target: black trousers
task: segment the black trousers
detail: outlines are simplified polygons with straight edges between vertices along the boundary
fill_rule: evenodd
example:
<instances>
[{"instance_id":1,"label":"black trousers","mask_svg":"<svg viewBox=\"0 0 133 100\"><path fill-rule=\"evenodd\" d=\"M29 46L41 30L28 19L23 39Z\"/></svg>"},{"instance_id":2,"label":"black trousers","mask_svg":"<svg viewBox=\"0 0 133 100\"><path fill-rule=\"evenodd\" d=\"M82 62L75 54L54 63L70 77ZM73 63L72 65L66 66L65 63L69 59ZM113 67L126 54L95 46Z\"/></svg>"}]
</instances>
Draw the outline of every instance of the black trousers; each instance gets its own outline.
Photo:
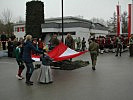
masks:
<instances>
[{"instance_id":1,"label":"black trousers","mask_svg":"<svg viewBox=\"0 0 133 100\"><path fill-rule=\"evenodd\" d=\"M133 55L133 44L130 44L129 50L130 56L131 58Z\"/></svg>"},{"instance_id":2,"label":"black trousers","mask_svg":"<svg viewBox=\"0 0 133 100\"><path fill-rule=\"evenodd\" d=\"M34 70L34 67L32 62L30 63L25 63L27 68L26 75L26 82L29 82L31 77Z\"/></svg>"},{"instance_id":3,"label":"black trousers","mask_svg":"<svg viewBox=\"0 0 133 100\"><path fill-rule=\"evenodd\" d=\"M121 57L122 49L122 45L120 44L117 45L116 55L117 57L119 53Z\"/></svg>"},{"instance_id":4,"label":"black trousers","mask_svg":"<svg viewBox=\"0 0 133 100\"><path fill-rule=\"evenodd\" d=\"M6 50L6 42L2 42L3 51L4 50Z\"/></svg>"}]
</instances>

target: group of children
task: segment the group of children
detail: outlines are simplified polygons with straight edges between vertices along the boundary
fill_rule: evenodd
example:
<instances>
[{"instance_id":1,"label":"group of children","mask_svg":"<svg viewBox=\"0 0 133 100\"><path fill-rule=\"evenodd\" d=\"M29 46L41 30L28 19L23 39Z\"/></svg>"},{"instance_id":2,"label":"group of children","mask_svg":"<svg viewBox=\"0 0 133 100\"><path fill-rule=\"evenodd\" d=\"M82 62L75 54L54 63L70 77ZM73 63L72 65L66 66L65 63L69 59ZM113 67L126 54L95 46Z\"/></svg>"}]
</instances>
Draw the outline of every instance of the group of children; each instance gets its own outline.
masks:
<instances>
[{"instance_id":1,"label":"group of children","mask_svg":"<svg viewBox=\"0 0 133 100\"><path fill-rule=\"evenodd\" d=\"M52 60L47 54L47 50L44 49L43 52L45 52L41 55L40 60L42 62L41 67L40 73L38 75L38 82L41 83L45 83L43 84L48 83L52 83L53 82L52 73L50 66L50 64L52 61ZM18 64L19 67L18 70L16 77L20 80L24 79L24 77L22 75L23 69L24 71L25 66L24 62L22 58L23 52L23 44L20 42L18 42L17 45L15 52L16 56L16 60Z\"/></svg>"}]
</instances>

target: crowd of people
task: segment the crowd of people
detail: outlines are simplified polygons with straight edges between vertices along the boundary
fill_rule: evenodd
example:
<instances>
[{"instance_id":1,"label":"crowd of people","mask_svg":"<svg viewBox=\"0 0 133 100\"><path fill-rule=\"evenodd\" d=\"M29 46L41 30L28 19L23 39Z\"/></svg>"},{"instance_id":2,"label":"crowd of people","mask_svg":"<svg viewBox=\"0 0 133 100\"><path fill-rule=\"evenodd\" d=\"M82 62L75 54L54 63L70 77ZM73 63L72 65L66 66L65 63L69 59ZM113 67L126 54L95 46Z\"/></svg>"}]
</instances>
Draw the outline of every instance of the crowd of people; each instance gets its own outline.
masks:
<instances>
[{"instance_id":1,"label":"crowd of people","mask_svg":"<svg viewBox=\"0 0 133 100\"><path fill-rule=\"evenodd\" d=\"M109 36L103 37L105 36L98 36L100 37L96 37L96 41L99 45L99 51L102 55L105 51L105 53L111 52L115 52L119 50L117 49L121 48L122 51L126 49L129 43L128 41L129 41L127 36ZM120 47L116 44L121 44Z\"/></svg>"},{"instance_id":2,"label":"crowd of people","mask_svg":"<svg viewBox=\"0 0 133 100\"><path fill-rule=\"evenodd\" d=\"M41 67L41 71L39 74L38 82L43 83L49 83L53 82L51 68L50 69L50 64L52 61L52 60L47 54L48 51L51 50L58 45L62 41L57 38L57 34L54 34L49 41L49 46L44 43L41 38L36 39L36 38L33 39L31 35L24 36L26 37L24 38L20 38L18 41L16 37L12 37L8 39L8 42L6 39L5 34L2 34L1 38L3 49L4 51L6 48L6 41L8 44L7 49L8 47L8 57L15 57L18 65L19 66L18 71L16 77L20 80L21 80L25 78L22 76L23 69L24 71L25 66L27 67L26 74L26 84L29 85L33 85L33 82L30 80L35 68L33 64L34 60L32 59L32 55L41 55L41 59L42 63ZM95 37L91 37L88 39L88 43L89 45L88 49L90 52L92 63L92 70L96 70L95 66L96 66L97 57L99 54L99 53L103 54L104 52L106 53L110 52L114 52L117 54L114 56L121 56L122 51L123 51L129 46L130 57L131 56L133 56L133 35L132 35L129 40L127 36L112 36L114 37L108 36L104 37L104 36ZM83 36L82 42L79 36L77 39L73 39L73 38L70 33L68 33L65 39L65 45L72 49L79 51L83 51L87 50L85 38ZM75 45L76 43L76 47L75 49Z\"/></svg>"}]
</instances>

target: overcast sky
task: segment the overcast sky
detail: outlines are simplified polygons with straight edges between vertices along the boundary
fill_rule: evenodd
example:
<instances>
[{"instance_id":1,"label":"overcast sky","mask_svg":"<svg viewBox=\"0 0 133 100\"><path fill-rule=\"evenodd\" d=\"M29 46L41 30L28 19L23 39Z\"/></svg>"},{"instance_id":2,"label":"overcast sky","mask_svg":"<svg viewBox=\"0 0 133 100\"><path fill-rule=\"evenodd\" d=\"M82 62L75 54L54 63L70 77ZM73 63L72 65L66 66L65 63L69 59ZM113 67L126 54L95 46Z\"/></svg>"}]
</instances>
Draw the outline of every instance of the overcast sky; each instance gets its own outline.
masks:
<instances>
[{"instance_id":1,"label":"overcast sky","mask_svg":"<svg viewBox=\"0 0 133 100\"><path fill-rule=\"evenodd\" d=\"M107 20L111 17L113 16L113 12L116 11L116 5L118 4L118 0L64 0L64 16L83 16L83 18L88 19L90 19L94 17L99 18L103 18L101 19ZM21 16L23 18L25 18L25 14L26 4L27 1L32 1L30 0L0 0L0 16L2 11L3 13L3 10L9 8L12 13L14 20L16 20ZM44 8L45 18L61 17L61 0L42 0L40 1L44 2ZM126 11L128 11L128 4L132 3L132 0L119 0L119 4L121 5L121 12Z\"/></svg>"}]
</instances>

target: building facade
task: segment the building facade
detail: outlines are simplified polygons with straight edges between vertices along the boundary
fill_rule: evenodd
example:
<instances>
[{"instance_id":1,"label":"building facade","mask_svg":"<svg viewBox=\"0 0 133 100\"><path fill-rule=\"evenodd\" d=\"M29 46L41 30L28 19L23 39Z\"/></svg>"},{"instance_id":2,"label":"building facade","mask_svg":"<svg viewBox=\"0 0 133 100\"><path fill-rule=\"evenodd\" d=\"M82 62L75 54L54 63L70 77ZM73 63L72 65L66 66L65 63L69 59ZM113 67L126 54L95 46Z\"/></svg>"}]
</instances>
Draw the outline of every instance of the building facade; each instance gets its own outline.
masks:
<instances>
[{"instance_id":1,"label":"building facade","mask_svg":"<svg viewBox=\"0 0 133 100\"><path fill-rule=\"evenodd\" d=\"M14 35L18 38L24 37L25 35L25 22L20 22L15 24L14 25Z\"/></svg>"},{"instance_id":2,"label":"building facade","mask_svg":"<svg viewBox=\"0 0 133 100\"><path fill-rule=\"evenodd\" d=\"M64 21L63 19L64 25L63 24L64 28L64 34L63 32L64 40L68 32L69 33L70 33L75 40L76 38L80 37L82 41L83 36L87 42L91 34L92 35L99 36L101 35L106 36L108 33L108 28L103 25L102 25L98 23L93 23L89 20L83 19L84 18L73 17L69 16L71 17L64 17ZM61 17L57 17L59 18L51 18L45 19L45 23L41 25L42 31L42 36L44 40L45 43L48 44L50 39L51 38L53 34L58 34L58 39L62 40L62 21ZM25 34L25 23L18 23L14 25L14 34L19 38L24 36ZM88 46L88 43L87 44Z\"/></svg>"},{"instance_id":3,"label":"building facade","mask_svg":"<svg viewBox=\"0 0 133 100\"><path fill-rule=\"evenodd\" d=\"M89 20L83 19L84 18L73 17L69 16L71 17L64 17L64 21L63 19L64 25L63 24L64 28L64 34L63 32L64 40L68 32L69 33L70 33L74 39L77 39L79 36L82 41L83 37L84 37L87 42L90 37L90 35L95 35L96 37L102 35L102 36L106 36L108 33L108 28L103 25L102 25L98 23L93 23ZM44 24L42 24L42 32L44 36L45 34L45 42L48 43L50 38L53 34L58 34L58 37L61 41L62 37L62 18L60 17L58 18L52 18L46 19ZM88 47L88 42L86 44Z\"/></svg>"}]
</instances>

